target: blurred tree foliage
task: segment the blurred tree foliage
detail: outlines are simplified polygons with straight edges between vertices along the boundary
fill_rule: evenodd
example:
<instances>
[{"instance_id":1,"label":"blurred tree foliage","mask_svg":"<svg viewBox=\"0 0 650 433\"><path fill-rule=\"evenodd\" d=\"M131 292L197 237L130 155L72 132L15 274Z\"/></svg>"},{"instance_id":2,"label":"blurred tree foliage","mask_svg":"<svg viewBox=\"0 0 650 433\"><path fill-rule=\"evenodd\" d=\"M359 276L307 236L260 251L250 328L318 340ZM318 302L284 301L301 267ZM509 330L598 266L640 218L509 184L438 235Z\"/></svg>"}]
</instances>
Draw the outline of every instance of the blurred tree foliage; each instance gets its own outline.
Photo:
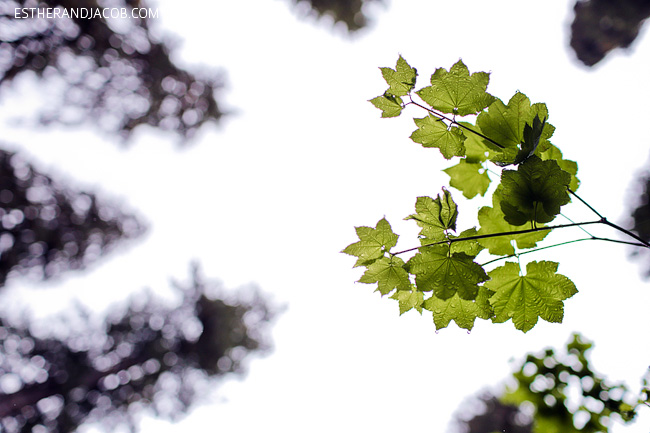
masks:
<instances>
[{"instance_id":1,"label":"blurred tree foliage","mask_svg":"<svg viewBox=\"0 0 650 433\"><path fill-rule=\"evenodd\" d=\"M0 319L0 413L0 431L11 433L46 432L55 433L72 432L84 422L101 421L101 426L108 431L125 424L133 430L137 429L137 415L144 409L152 409L156 415L173 420L183 415L201 392L214 383L207 380L243 371L242 360L252 352L262 353L269 348L265 328L274 315L267 303L252 290L248 300L230 295L223 292L217 282L205 280L194 266L190 284L173 284L183 298L178 305L167 305L149 295L131 301L127 308L114 308L102 326L93 326L88 315L81 314L73 329L68 323L62 335L55 335L51 321L45 330L31 329L28 323L11 324Z\"/></svg>"},{"instance_id":2,"label":"blurred tree foliage","mask_svg":"<svg viewBox=\"0 0 650 433\"><path fill-rule=\"evenodd\" d=\"M614 384L595 372L588 359L588 352L593 345L578 334L574 334L572 340L567 345L565 354L558 354L552 349L547 349L541 354L528 354L513 375L513 381L497 404L492 396L482 398L483 402L491 403L501 410L493 411L488 410L468 420L460 419L461 431L468 433L489 433L493 431L500 431L510 425L519 426L515 429L504 431L543 433L588 433L607 432L612 420L627 422L634 420L636 407L641 402L622 384Z\"/></svg>"},{"instance_id":3,"label":"blurred tree foliage","mask_svg":"<svg viewBox=\"0 0 650 433\"><path fill-rule=\"evenodd\" d=\"M35 169L18 154L0 150L0 288L4 285L7 278L12 275L25 275L39 279L47 279L67 270L83 268L116 245L118 240L137 237L144 231L144 227L133 215L125 214L116 207L98 200L94 194L72 190Z\"/></svg>"},{"instance_id":4,"label":"blurred tree foliage","mask_svg":"<svg viewBox=\"0 0 650 433\"><path fill-rule=\"evenodd\" d=\"M94 17L89 19L60 17L56 18L16 18L16 8L97 8L102 6L96 0L4 0L0 8L0 84L5 84L27 71L31 71L44 78L55 78L61 81L63 98L58 108L43 115L43 123L58 122L74 124L89 120L96 122L104 129L118 132L127 138L138 125L147 125L176 132L184 139L190 138L206 122L219 120L224 115L214 93L223 86L221 74L200 75L181 69L171 60L169 47L155 36L149 28L148 19L132 18L127 19ZM137 0L115 0L110 2L110 7L121 8L146 7Z\"/></svg>"},{"instance_id":5,"label":"blurred tree foliage","mask_svg":"<svg viewBox=\"0 0 650 433\"><path fill-rule=\"evenodd\" d=\"M292 0L292 2L298 6L303 5L307 5L312 13L318 16L330 15L336 23L341 22L345 24L349 32L355 32L365 27L368 23L368 18L363 10L363 6L372 2L377 2L382 0Z\"/></svg>"},{"instance_id":6,"label":"blurred tree foliage","mask_svg":"<svg viewBox=\"0 0 650 433\"><path fill-rule=\"evenodd\" d=\"M650 16L650 0L577 0L574 7L575 17L571 27L571 39L570 44L576 53L578 59L588 66L593 66L604 58L607 53L616 48L628 48L636 38L645 19Z\"/></svg>"},{"instance_id":7,"label":"blurred tree foliage","mask_svg":"<svg viewBox=\"0 0 650 433\"><path fill-rule=\"evenodd\" d=\"M466 413L460 414L456 421L457 428L460 433L491 433L496 432L519 433L531 433L532 429L532 420L528 416L524 415L518 406L504 403L498 398L488 393L482 396L477 400L473 400L472 403L476 402L478 407L479 413L475 414L468 419Z\"/></svg>"}]
</instances>

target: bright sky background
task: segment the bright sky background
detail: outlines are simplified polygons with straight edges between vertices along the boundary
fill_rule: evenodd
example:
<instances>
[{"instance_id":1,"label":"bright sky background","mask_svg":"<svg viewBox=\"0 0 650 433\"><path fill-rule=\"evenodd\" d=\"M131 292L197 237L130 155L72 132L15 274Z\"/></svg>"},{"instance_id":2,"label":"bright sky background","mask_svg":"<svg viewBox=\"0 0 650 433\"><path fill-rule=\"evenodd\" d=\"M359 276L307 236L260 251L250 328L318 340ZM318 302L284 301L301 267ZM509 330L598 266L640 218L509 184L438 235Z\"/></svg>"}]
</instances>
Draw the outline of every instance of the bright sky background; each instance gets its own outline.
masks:
<instances>
[{"instance_id":1,"label":"bright sky background","mask_svg":"<svg viewBox=\"0 0 650 433\"><path fill-rule=\"evenodd\" d=\"M220 278L229 289L253 282L288 308L273 327L274 353L251 362L246 380L230 380L216 388L208 403L198 406L178 425L145 419L142 432L230 431L343 432L444 432L460 403L471 395L500 383L512 370L511 360L548 346L562 347L574 330L597 342L591 358L597 370L636 389L650 361L646 338L649 286L640 279L640 266L628 260L629 248L609 243L581 243L523 257L522 261L547 259L561 262L559 271L574 280L580 292L565 303L565 324L540 323L525 336L509 322L498 326L481 320L470 334L454 325L436 334L430 314L398 316L397 303L372 292L372 286L354 283L361 275L352 258L338 252L356 240L354 226L373 225L384 215L401 236L398 248L413 247L417 228L403 218L412 212L416 196L438 194L449 178L440 170L450 165L436 150L425 149L408 138L414 128L412 117L424 114L409 108L399 119L380 119L380 112L366 101L386 90L378 66L394 67L399 53L419 71L418 87L425 86L436 67L448 68L461 57L472 71L492 71L489 92L507 101L519 89L534 102L546 102L556 131L552 141L579 164L580 195L612 220L623 222L630 207L631 185L647 162L649 137L644 133L650 97L650 41L641 35L630 52L613 54L591 71L578 64L568 46L573 1L537 3L514 0L437 2L401 0L369 10L375 24L352 38L331 28L330 21L301 18L284 0L188 1L159 0L158 29L177 38L176 57L182 64L225 69L229 83L222 97L235 112L219 128L205 128L192 146L180 151L173 137L142 129L127 148L91 129L44 129L4 124L2 138L51 175L121 200L152 225L146 237L111 255L85 273L70 273L46 287L15 280L7 292L12 301L42 315L69 309L67 293L98 310L144 287L168 294L168 278L187 279L190 260L199 259L206 276ZM26 78L2 96L0 119L33 114L43 91ZM462 228L474 226L477 204L463 202L460 192L452 190L460 211ZM650 416L645 412L633 427L614 427L613 432L646 432ZM590 220L594 217L578 203L564 210L574 220ZM581 232L566 230L555 239L579 237ZM593 230L617 238L613 230Z\"/></svg>"}]
</instances>

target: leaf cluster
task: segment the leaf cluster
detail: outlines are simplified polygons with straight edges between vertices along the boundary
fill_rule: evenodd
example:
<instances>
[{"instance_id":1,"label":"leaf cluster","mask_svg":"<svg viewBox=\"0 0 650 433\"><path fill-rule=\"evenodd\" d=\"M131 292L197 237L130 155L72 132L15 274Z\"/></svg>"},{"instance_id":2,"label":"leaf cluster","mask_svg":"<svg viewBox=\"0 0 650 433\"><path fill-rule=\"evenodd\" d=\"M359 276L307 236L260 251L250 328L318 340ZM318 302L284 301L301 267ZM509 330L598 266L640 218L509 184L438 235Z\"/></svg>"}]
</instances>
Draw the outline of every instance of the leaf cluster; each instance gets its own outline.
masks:
<instances>
[{"instance_id":1,"label":"leaf cluster","mask_svg":"<svg viewBox=\"0 0 650 433\"><path fill-rule=\"evenodd\" d=\"M460 60L448 69L437 68L430 78L430 84L416 91L417 71L400 56L394 68L379 68L389 88L382 95L369 100L386 118L399 116L410 104L426 111L425 117L414 118L416 128L409 138L427 148L437 148L446 160L456 159L456 164L443 170L450 176L450 187L457 189L468 199L484 196L492 189L492 206L482 206L477 213L478 226L462 230L457 229L458 207L446 187L437 197L417 197L414 213L406 217L420 226L419 247L394 252L398 238L385 218L374 227L356 227L359 241L348 246L341 252L357 257L356 265L367 268L358 282L377 285L377 291L399 302L400 314L413 309L432 311L436 329L445 328L453 319L459 327L471 330L477 317L499 323L511 320L517 329L527 333L541 319L551 322L561 322L565 300L577 293L575 285L565 276L557 273L558 263L544 260L529 262L523 272L518 259L489 270L476 259L483 250L502 259L521 254L523 250L535 248L554 227L544 225L553 222L579 185L576 162L563 159L562 153L550 140L555 130L545 104L531 102L525 94L517 91L506 103L487 92L490 74L483 72L470 73L466 65ZM399 254L416 251L410 259L401 259Z\"/></svg>"}]
</instances>

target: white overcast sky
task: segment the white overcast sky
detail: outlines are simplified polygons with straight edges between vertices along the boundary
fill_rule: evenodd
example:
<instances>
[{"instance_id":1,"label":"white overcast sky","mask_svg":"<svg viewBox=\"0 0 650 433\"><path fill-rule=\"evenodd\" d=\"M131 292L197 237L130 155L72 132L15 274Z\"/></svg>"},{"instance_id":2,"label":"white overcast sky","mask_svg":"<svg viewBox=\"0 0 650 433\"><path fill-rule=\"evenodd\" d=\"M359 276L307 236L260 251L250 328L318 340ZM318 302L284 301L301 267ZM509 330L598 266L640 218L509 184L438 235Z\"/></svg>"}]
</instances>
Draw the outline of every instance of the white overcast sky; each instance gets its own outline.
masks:
<instances>
[{"instance_id":1,"label":"white overcast sky","mask_svg":"<svg viewBox=\"0 0 650 433\"><path fill-rule=\"evenodd\" d=\"M399 119L384 119L367 101L387 88L377 67L394 66L399 53L419 71L418 87L423 87L436 67L448 68L461 57L472 71L492 71L489 92L505 100L519 89L534 102L546 102L556 131L552 141L579 164L580 194L610 219L621 222L629 212L630 185L647 162L650 139L645 131L650 95L650 41L642 34L628 53L615 53L591 71L578 64L568 46L572 1L552 2L458 0L453 2L401 0L369 9L375 24L352 38L332 29L329 21L300 18L285 0L159 2L156 28L177 38L175 57L181 64L225 69L228 79L223 98L236 113L216 128L206 128L191 147L179 151L174 137L141 129L127 149L90 128L41 130L5 122L2 138L48 173L123 201L152 225L147 236L82 273L66 275L46 288L17 280L7 290L40 315L69 309L67 293L98 310L145 286L168 294L168 278L186 279L190 260L199 259L207 276L219 278L230 289L253 282L288 308L273 327L274 353L250 363L247 377L217 386L209 404L200 405L177 425L145 419L142 432L230 431L343 432L444 432L462 400L487 387L497 386L513 370L511 360L548 346L562 347L574 330L597 342L591 357L597 370L636 389L650 361L646 330L650 286L641 280L639 264L627 260L629 248L609 243L586 243L556 248L521 260L560 260L560 272L574 280L580 292L565 303L565 324L540 323L525 336L510 323L495 325L481 320L470 334L454 325L436 334L429 314L398 316L397 304L372 292L372 286L353 283L362 274L340 250L355 240L354 226L373 225L385 215L401 238L398 247L413 247L417 229L403 218L412 212L416 196L438 194L449 178L439 171L450 165L437 151L425 149L409 140L417 110L407 110ZM44 90L25 78L2 97L2 119L33 113ZM460 192L452 191L460 207L462 227L475 226L476 204L463 202ZM580 204L571 204L564 212L574 219L594 219ZM613 431L646 432L650 417L644 414L634 426ZM556 239L568 239L581 233L566 231Z\"/></svg>"}]
</instances>

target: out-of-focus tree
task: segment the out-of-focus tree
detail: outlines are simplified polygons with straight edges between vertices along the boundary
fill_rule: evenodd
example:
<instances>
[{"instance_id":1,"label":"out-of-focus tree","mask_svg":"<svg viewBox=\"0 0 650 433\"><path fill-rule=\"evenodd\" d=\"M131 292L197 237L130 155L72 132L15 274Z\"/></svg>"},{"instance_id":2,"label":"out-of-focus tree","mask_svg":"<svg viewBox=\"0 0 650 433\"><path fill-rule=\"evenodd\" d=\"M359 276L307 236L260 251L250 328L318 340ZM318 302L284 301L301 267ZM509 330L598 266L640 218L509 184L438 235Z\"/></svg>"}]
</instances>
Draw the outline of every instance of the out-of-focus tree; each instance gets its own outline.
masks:
<instances>
[{"instance_id":1,"label":"out-of-focus tree","mask_svg":"<svg viewBox=\"0 0 650 433\"><path fill-rule=\"evenodd\" d=\"M456 418L456 427L459 433L491 433L496 432L519 433L531 433L532 429L532 420L524 414L518 406L504 403L492 394L488 393L476 399L472 399L471 403L466 403ZM477 407L470 410L469 405Z\"/></svg>"},{"instance_id":2,"label":"out-of-focus tree","mask_svg":"<svg viewBox=\"0 0 650 433\"><path fill-rule=\"evenodd\" d=\"M0 150L0 288L4 285L7 278L13 275L24 275L39 279L47 279L67 270L83 268L116 245L118 240L136 237L144 232L144 226L132 215L122 212L117 206L104 203L91 193L72 190L37 170L18 154Z\"/></svg>"},{"instance_id":3,"label":"out-of-focus tree","mask_svg":"<svg viewBox=\"0 0 650 433\"><path fill-rule=\"evenodd\" d=\"M635 201L635 208L631 212L631 217L629 229L634 232L646 241L650 241L650 175L646 174L641 177L637 185L634 185L635 190L634 194L639 196ZM632 252L634 258L646 259L650 256L644 251L635 251ZM647 267L644 272L646 277L650 277L650 267Z\"/></svg>"},{"instance_id":4,"label":"out-of-focus tree","mask_svg":"<svg viewBox=\"0 0 650 433\"><path fill-rule=\"evenodd\" d=\"M54 122L74 124L89 120L96 122L104 129L118 132L127 138L138 125L147 125L176 132L184 139L190 138L205 122L218 121L224 113L214 94L224 85L221 73L198 74L189 72L177 66L171 59L168 45L156 37L149 28L149 17L157 12L138 0L113 0L107 3L94 0L4 0L0 6L0 85L4 85L25 72L32 71L41 77L60 80L62 99L58 107L42 115L43 123ZM105 7L119 9L126 8L129 19L112 18L95 15L91 18L61 16L65 11ZM28 8L58 8L58 16L40 17ZM132 9L137 8L136 18L131 16Z\"/></svg>"},{"instance_id":5,"label":"out-of-focus tree","mask_svg":"<svg viewBox=\"0 0 650 433\"><path fill-rule=\"evenodd\" d=\"M631 422L636 414L636 407L642 402L630 392L624 384L615 384L594 371L588 359L588 352L592 347L592 343L575 333L572 339L567 345L565 354L557 354L555 350L547 349L541 354L528 354L513 375L512 382L500 398L496 407L502 407L499 411L486 411L469 420L460 418L460 430L467 433L488 433L502 430L503 414L509 412L511 419L507 421L518 425L525 430L504 430L539 433L588 433L607 432L612 421ZM485 430L477 427L479 424L483 426L494 426L493 430ZM494 397L490 396L482 398L487 402L493 401ZM513 409L504 410L505 406Z\"/></svg>"},{"instance_id":6,"label":"out-of-focus tree","mask_svg":"<svg viewBox=\"0 0 650 433\"><path fill-rule=\"evenodd\" d=\"M27 323L11 324L4 320L0 321L0 401L0 431L9 433L46 432L55 433L72 432L83 423L99 421L107 431L124 424L137 429L137 418L142 409L152 409L159 417L177 419L215 383L212 379L244 372L244 360L251 353L263 353L270 347L266 327L275 314L268 302L252 289L247 299L224 292L217 282L205 280L195 266L189 284L173 284L183 298L177 306L166 304L150 295L133 299L127 308L118 308L109 314L102 327L93 327L87 315L81 315L76 326L60 335L41 335Z\"/></svg>"},{"instance_id":7,"label":"out-of-focus tree","mask_svg":"<svg viewBox=\"0 0 650 433\"><path fill-rule=\"evenodd\" d=\"M336 23L341 22L345 24L349 32L354 32L363 28L368 24L368 18L362 9L365 5L382 0L290 0L298 6L306 5L311 13L319 16L330 16Z\"/></svg>"},{"instance_id":8,"label":"out-of-focus tree","mask_svg":"<svg viewBox=\"0 0 650 433\"><path fill-rule=\"evenodd\" d=\"M588 66L593 66L604 58L608 52L616 48L628 48L636 38L645 19L650 16L650 0L578 0L574 7L575 17L571 27L571 45L580 61Z\"/></svg>"}]
</instances>

